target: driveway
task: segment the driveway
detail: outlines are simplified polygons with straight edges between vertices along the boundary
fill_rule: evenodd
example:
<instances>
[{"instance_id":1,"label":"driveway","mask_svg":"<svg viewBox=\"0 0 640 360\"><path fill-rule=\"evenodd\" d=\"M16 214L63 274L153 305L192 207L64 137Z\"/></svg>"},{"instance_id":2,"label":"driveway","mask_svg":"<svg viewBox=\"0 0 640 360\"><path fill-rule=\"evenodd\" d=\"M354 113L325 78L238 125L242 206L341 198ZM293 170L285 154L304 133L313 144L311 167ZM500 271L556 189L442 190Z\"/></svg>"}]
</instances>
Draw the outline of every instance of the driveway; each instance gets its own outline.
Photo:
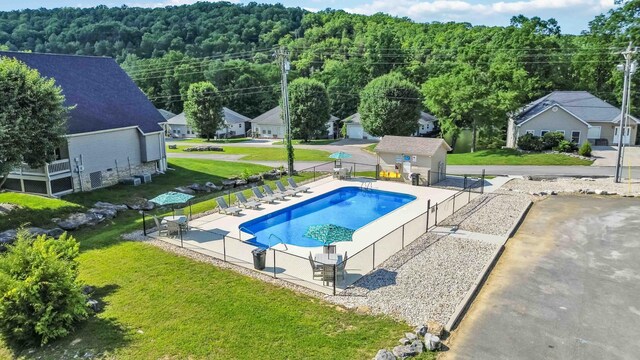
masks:
<instances>
[{"instance_id":1,"label":"driveway","mask_svg":"<svg viewBox=\"0 0 640 360\"><path fill-rule=\"evenodd\" d=\"M591 166L616 166L617 154L617 147L609 146L597 146L592 148L592 155L597 158ZM636 146L628 146L624 148L624 166L629 166L629 165L637 167L640 166L640 147Z\"/></svg>"},{"instance_id":2,"label":"driveway","mask_svg":"<svg viewBox=\"0 0 640 360\"><path fill-rule=\"evenodd\" d=\"M637 359L640 352L640 264L637 260L640 256L640 201L636 199L557 196L535 204L515 237L510 240L496 267L458 328L453 332L448 345L452 349L440 356L444 359Z\"/></svg>"}]
</instances>

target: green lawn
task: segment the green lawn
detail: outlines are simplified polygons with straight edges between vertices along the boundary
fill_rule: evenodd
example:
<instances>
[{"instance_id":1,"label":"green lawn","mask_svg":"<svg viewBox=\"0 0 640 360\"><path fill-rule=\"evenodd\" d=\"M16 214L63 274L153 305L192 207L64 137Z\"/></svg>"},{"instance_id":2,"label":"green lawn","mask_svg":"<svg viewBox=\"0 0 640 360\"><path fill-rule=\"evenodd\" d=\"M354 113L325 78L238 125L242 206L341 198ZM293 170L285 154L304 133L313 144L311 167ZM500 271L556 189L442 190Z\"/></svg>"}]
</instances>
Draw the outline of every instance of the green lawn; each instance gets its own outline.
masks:
<instances>
[{"instance_id":1,"label":"green lawn","mask_svg":"<svg viewBox=\"0 0 640 360\"><path fill-rule=\"evenodd\" d=\"M592 161L580 159L560 154L550 154L538 153L524 154L512 149L497 149L493 150L482 150L472 153L450 154L446 157L448 165L584 165L586 166L591 165Z\"/></svg>"},{"instance_id":2,"label":"green lawn","mask_svg":"<svg viewBox=\"0 0 640 360\"><path fill-rule=\"evenodd\" d=\"M188 143L205 143L203 144L212 143L238 143L245 142L251 140L251 138L243 137L245 138L240 138L220 139L207 141L207 139L199 138L188 138L177 140L173 139L169 140L167 140L167 143L179 143L183 142Z\"/></svg>"},{"instance_id":3,"label":"green lawn","mask_svg":"<svg viewBox=\"0 0 640 360\"><path fill-rule=\"evenodd\" d=\"M74 203L62 200L49 198L41 196L19 193L8 192L4 193L0 193L0 203L6 203L17 204L21 206L19 209L15 209L8 214L0 216L0 231L14 227L27 224L34 226L42 226L51 225L51 218L58 217L77 211L82 210L82 207Z\"/></svg>"},{"instance_id":4,"label":"green lawn","mask_svg":"<svg viewBox=\"0 0 640 360\"><path fill-rule=\"evenodd\" d=\"M377 145L377 143L373 143L363 148L363 150L368 152L376 154L375 153L375 149Z\"/></svg>"},{"instance_id":5,"label":"green lawn","mask_svg":"<svg viewBox=\"0 0 640 360\"><path fill-rule=\"evenodd\" d=\"M80 324L72 335L38 349L11 348L7 345L0 347L0 358L41 358L52 359L80 357L89 352L95 357L125 359L182 359L186 358L255 359L344 359L371 359L379 348L395 346L399 337L411 327L385 317L365 315L339 308L319 300L204 263L177 256L147 244L120 240L120 234L141 228L141 217L136 212L127 212L113 220L94 228L72 233L81 242L80 273L81 280L95 287L97 297L105 304L104 311ZM172 159L171 164L177 171L166 175L167 180L155 176L153 183L137 187L110 188L103 190L101 200L110 200L109 195L121 199L127 194L147 195L165 190L186 179L224 178L241 172L247 165L204 160ZM74 203L86 204L95 201L94 192L70 196ZM196 213L213 208L212 201L203 201L193 206ZM48 206L32 202L31 198L16 199L25 206ZM55 199L50 207L66 203ZM433 359L432 354L426 354L420 359Z\"/></svg>"},{"instance_id":6,"label":"green lawn","mask_svg":"<svg viewBox=\"0 0 640 360\"><path fill-rule=\"evenodd\" d=\"M230 147L225 147L223 152L210 151L196 152L192 152L195 154L229 154L244 155L241 160L254 161L283 161L287 159L287 154L284 147L270 147L266 146L244 147ZM327 161L330 153L322 150L302 149L295 149L295 161ZM179 145L177 149L167 149L167 152L174 153L186 153L182 149L189 146Z\"/></svg>"},{"instance_id":7,"label":"green lawn","mask_svg":"<svg viewBox=\"0 0 640 360\"><path fill-rule=\"evenodd\" d=\"M335 142L338 140L332 139L317 139L313 140L310 140L306 142L302 140L292 140L293 145L327 145ZM284 141L280 141L272 143L272 145L284 145Z\"/></svg>"}]
</instances>

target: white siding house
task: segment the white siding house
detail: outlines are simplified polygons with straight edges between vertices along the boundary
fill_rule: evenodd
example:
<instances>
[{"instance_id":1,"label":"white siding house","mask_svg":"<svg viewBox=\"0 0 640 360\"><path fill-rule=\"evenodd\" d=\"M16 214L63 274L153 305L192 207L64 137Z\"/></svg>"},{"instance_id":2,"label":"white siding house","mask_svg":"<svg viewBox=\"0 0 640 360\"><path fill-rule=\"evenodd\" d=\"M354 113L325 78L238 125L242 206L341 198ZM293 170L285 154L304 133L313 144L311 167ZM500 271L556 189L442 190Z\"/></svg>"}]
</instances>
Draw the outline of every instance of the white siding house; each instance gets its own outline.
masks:
<instances>
[{"instance_id":1,"label":"white siding house","mask_svg":"<svg viewBox=\"0 0 640 360\"><path fill-rule=\"evenodd\" d=\"M286 128L282 118L282 111L280 106L277 106L251 120L252 132L252 137L263 138L284 138L286 132ZM331 115L327 122L326 129L328 137L333 137L334 123L339 120L336 116Z\"/></svg>"},{"instance_id":2,"label":"white siding house","mask_svg":"<svg viewBox=\"0 0 640 360\"><path fill-rule=\"evenodd\" d=\"M39 71L41 75L55 80L56 84L61 87L67 105L74 107L69 113L65 143L56 151L57 159L36 170L24 165L9 174L5 187L11 190L57 196L79 191L86 191L115 184L122 179L144 174L152 174L166 171L167 165L162 124L165 119L115 61L111 58L29 53L0 52L0 56L12 57Z\"/></svg>"},{"instance_id":3,"label":"white siding house","mask_svg":"<svg viewBox=\"0 0 640 360\"><path fill-rule=\"evenodd\" d=\"M347 137L353 139L368 139L379 140L380 138L371 135L364 130L361 121L360 113L356 113L343 120L347 127ZM413 136L425 135L435 130L435 123L437 120L434 116L428 113L421 111L418 121L418 127Z\"/></svg>"},{"instance_id":4,"label":"white siding house","mask_svg":"<svg viewBox=\"0 0 640 360\"><path fill-rule=\"evenodd\" d=\"M224 125L216 131L215 136L219 138L235 137L240 136L244 137L247 131L251 129L251 119L232 110L225 107L223 107L223 115ZM184 112L183 112L167 120L167 132L171 138L196 138L199 134L189 126Z\"/></svg>"}]
</instances>

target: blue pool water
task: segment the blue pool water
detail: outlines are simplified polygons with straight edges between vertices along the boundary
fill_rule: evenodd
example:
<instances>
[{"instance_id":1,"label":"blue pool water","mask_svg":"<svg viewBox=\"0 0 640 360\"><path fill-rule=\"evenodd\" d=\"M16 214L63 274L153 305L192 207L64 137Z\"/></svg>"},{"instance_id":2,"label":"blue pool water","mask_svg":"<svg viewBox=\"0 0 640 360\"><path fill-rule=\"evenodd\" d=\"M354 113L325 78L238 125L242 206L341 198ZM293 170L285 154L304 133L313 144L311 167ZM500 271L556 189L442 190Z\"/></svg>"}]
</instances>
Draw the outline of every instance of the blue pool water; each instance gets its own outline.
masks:
<instances>
[{"instance_id":1,"label":"blue pool water","mask_svg":"<svg viewBox=\"0 0 640 360\"><path fill-rule=\"evenodd\" d=\"M293 245L308 247L322 246L321 242L304 236L308 228L313 225L333 224L356 230L384 215L416 199L415 196L399 193L375 190L363 190L357 187L343 187L244 223L240 225L240 230L256 235L251 242L262 247L269 247L281 242Z\"/></svg>"}]
</instances>

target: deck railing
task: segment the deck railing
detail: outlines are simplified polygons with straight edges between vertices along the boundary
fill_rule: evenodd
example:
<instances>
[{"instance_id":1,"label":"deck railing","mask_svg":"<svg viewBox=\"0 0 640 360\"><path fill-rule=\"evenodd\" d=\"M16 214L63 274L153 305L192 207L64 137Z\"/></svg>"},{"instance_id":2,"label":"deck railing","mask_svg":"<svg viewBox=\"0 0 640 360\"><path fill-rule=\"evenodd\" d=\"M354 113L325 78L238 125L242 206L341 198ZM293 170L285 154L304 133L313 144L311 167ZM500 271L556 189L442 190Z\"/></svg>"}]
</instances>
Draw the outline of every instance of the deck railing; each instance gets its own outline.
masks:
<instances>
[{"instance_id":1,"label":"deck railing","mask_svg":"<svg viewBox=\"0 0 640 360\"><path fill-rule=\"evenodd\" d=\"M61 160L57 160L47 164L47 165L37 168L33 168L27 165L28 164L23 164L10 172L11 174L20 175L42 176L46 176L48 171L48 175L54 175L62 173L71 171L71 165L69 159L63 159Z\"/></svg>"},{"instance_id":2,"label":"deck railing","mask_svg":"<svg viewBox=\"0 0 640 360\"><path fill-rule=\"evenodd\" d=\"M47 165L49 174L52 175L65 172L69 172L71 171L71 167L70 160L68 159L63 159L61 160L53 161Z\"/></svg>"}]
</instances>

